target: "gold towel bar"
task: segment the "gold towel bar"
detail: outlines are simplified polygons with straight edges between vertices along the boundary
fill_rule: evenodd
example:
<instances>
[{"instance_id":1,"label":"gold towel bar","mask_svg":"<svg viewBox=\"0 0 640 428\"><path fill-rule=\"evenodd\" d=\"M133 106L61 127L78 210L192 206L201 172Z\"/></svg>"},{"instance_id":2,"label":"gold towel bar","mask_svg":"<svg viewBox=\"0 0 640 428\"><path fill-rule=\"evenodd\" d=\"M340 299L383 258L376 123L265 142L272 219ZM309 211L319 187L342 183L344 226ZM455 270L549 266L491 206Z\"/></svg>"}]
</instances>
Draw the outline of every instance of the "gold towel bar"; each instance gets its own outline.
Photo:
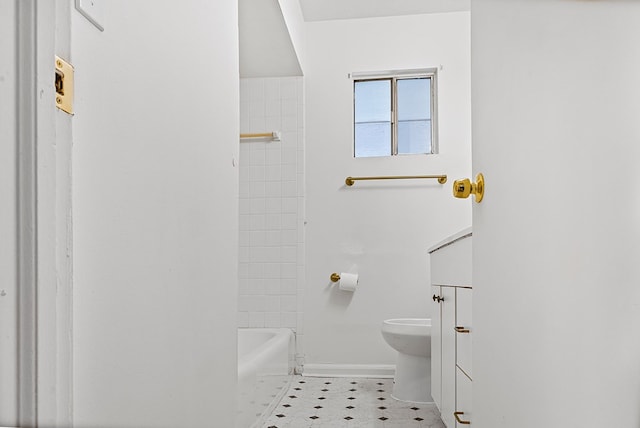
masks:
<instances>
[{"instance_id":1,"label":"gold towel bar","mask_svg":"<svg viewBox=\"0 0 640 428\"><path fill-rule=\"evenodd\" d=\"M345 180L345 184L348 186L352 186L355 181L362 180L377 180L400 179L437 179L440 184L446 183L447 179L447 175L417 175L415 176L385 176L363 177L347 177Z\"/></svg>"},{"instance_id":2,"label":"gold towel bar","mask_svg":"<svg viewBox=\"0 0 640 428\"><path fill-rule=\"evenodd\" d=\"M241 133L240 136L241 139L260 138L267 138L272 139L276 141L280 141L280 133L278 132L267 132L265 133Z\"/></svg>"}]
</instances>

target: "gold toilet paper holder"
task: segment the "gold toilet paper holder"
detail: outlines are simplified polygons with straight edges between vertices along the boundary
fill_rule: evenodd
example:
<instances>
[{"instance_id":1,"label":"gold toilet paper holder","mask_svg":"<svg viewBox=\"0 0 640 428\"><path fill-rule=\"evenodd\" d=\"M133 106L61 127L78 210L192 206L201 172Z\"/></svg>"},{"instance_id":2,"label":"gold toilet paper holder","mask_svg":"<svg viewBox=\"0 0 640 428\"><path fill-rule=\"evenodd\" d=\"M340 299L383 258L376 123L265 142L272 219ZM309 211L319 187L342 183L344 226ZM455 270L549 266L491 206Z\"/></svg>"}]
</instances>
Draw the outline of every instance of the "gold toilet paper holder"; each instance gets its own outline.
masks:
<instances>
[{"instance_id":1,"label":"gold toilet paper holder","mask_svg":"<svg viewBox=\"0 0 640 428\"><path fill-rule=\"evenodd\" d=\"M330 279L332 282L336 282L340 281L340 277L341 278L339 274L334 272L330 275Z\"/></svg>"}]
</instances>

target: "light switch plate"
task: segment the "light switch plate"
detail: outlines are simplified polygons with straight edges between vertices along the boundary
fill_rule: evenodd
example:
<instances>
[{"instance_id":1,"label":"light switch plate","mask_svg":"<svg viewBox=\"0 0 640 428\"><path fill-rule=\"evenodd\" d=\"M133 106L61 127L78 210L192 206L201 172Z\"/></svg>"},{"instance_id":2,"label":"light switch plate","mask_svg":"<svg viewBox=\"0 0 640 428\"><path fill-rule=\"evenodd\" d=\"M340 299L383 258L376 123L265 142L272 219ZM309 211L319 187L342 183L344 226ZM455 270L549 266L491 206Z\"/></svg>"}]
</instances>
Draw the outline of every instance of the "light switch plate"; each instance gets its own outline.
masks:
<instances>
[{"instance_id":1,"label":"light switch plate","mask_svg":"<svg viewBox=\"0 0 640 428\"><path fill-rule=\"evenodd\" d=\"M88 20L101 31L104 31L103 22L103 12L102 7L105 0L75 0L75 8Z\"/></svg>"}]
</instances>

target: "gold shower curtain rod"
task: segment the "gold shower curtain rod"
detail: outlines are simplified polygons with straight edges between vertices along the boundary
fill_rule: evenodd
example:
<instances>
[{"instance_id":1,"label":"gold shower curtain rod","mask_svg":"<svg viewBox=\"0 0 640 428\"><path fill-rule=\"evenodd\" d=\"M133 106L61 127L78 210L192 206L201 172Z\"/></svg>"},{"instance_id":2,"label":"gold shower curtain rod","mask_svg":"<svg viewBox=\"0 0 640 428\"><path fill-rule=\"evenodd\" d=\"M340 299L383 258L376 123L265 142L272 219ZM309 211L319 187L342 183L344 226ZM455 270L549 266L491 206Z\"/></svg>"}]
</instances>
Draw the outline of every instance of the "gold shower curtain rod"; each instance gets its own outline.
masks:
<instances>
[{"instance_id":1,"label":"gold shower curtain rod","mask_svg":"<svg viewBox=\"0 0 640 428\"><path fill-rule=\"evenodd\" d=\"M348 186L352 186L356 181L365 180L383 180L406 179L437 179L440 184L446 183L447 179L447 175L415 175L413 176L382 176L360 177L347 177L345 180L345 184Z\"/></svg>"}]
</instances>

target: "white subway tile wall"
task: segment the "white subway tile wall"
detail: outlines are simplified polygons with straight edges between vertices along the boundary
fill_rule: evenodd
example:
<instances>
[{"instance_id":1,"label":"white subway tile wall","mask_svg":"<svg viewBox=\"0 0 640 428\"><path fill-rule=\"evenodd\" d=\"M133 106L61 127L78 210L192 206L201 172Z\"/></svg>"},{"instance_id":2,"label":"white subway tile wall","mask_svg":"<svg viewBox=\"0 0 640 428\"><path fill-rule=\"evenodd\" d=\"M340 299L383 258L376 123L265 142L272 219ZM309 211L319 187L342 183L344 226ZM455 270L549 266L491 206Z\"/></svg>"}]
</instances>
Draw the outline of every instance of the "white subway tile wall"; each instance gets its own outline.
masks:
<instances>
[{"instance_id":1,"label":"white subway tile wall","mask_svg":"<svg viewBox=\"0 0 640 428\"><path fill-rule=\"evenodd\" d=\"M294 328L298 336L298 353L302 353L300 346L303 332L302 293L304 289L304 119L303 112L304 102L302 77L240 79L240 127L242 133L281 132L281 141L242 140L240 144L239 176L240 180L239 207L240 221L238 327Z\"/></svg>"}]
</instances>

